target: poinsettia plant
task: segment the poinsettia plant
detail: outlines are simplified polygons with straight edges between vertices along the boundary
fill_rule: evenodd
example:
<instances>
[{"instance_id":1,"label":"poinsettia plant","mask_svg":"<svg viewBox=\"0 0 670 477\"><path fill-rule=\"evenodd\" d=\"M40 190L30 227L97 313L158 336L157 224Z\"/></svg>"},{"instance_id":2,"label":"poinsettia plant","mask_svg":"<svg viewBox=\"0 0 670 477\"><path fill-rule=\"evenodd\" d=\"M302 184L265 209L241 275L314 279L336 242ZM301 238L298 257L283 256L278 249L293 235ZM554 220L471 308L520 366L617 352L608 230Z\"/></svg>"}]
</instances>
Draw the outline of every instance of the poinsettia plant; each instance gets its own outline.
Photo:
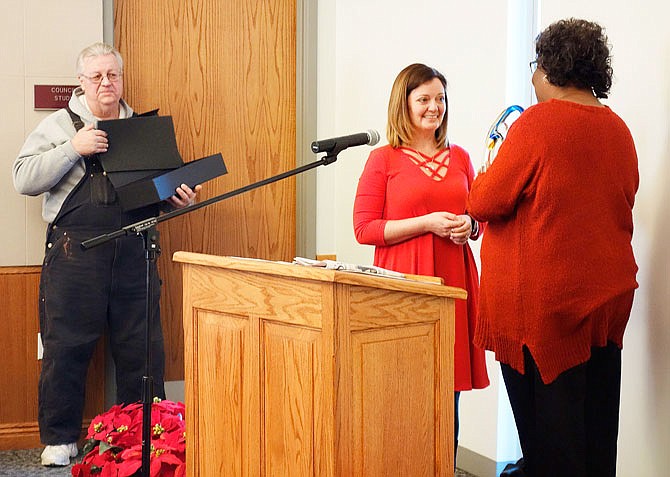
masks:
<instances>
[{"instance_id":1,"label":"poinsettia plant","mask_svg":"<svg viewBox=\"0 0 670 477\"><path fill-rule=\"evenodd\" d=\"M80 463L73 465L72 472L73 477L129 477L137 475L141 471L142 459L142 425L143 415L142 402L125 405L115 405L106 412L95 417L90 424L84 449L85 455ZM186 451L185 434L185 407L183 403L154 398L151 414L151 441L150 476L184 477L186 473L185 456Z\"/></svg>"}]
</instances>

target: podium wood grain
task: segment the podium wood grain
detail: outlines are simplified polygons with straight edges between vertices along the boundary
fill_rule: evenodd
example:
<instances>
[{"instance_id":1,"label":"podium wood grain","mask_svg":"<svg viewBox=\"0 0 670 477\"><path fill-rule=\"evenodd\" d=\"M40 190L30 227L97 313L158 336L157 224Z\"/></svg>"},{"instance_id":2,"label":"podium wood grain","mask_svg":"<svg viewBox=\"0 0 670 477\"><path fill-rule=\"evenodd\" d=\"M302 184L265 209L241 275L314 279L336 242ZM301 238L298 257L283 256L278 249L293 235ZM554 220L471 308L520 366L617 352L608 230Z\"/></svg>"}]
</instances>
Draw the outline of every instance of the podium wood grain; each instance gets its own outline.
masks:
<instances>
[{"instance_id":1,"label":"podium wood grain","mask_svg":"<svg viewBox=\"0 0 670 477\"><path fill-rule=\"evenodd\" d=\"M182 265L183 277L188 476L453 476L453 324L454 300L467 297L464 290L439 285L297 266L283 263L178 252L173 257Z\"/></svg>"}]
</instances>

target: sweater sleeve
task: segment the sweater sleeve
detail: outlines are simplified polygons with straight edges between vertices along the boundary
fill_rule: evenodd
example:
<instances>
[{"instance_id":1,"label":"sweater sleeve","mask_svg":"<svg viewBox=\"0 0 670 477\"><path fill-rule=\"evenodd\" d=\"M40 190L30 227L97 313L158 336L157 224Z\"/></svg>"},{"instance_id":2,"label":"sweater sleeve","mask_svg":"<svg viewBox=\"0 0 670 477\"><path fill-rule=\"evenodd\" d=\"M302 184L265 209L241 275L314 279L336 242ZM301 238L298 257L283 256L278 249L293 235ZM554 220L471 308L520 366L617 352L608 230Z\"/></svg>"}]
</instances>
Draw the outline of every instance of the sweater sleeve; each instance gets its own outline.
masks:
<instances>
[{"instance_id":1,"label":"sweater sleeve","mask_svg":"<svg viewBox=\"0 0 670 477\"><path fill-rule=\"evenodd\" d=\"M467 203L467 210L476 220L486 222L501 220L514 214L517 205L524 194L528 193L529 186L532 182L539 163L540 154L534 140L539 132L534 122L537 118L529 108L510 128L507 138L503 143L493 164L476 178L472 184Z\"/></svg>"},{"instance_id":2,"label":"sweater sleeve","mask_svg":"<svg viewBox=\"0 0 670 477\"><path fill-rule=\"evenodd\" d=\"M19 193L34 196L50 190L65 176L81 157L74 149L71 143L71 138L76 134L70 118L65 110L60 110L45 118L27 138L13 166L13 179L15 188Z\"/></svg>"},{"instance_id":3,"label":"sweater sleeve","mask_svg":"<svg viewBox=\"0 0 670 477\"><path fill-rule=\"evenodd\" d=\"M370 155L359 181L354 204L353 219L354 231L357 241L362 244L381 246L385 245L384 236L384 231L387 220L383 218L387 184L386 163L384 155L378 153L379 150L375 150Z\"/></svg>"}]
</instances>

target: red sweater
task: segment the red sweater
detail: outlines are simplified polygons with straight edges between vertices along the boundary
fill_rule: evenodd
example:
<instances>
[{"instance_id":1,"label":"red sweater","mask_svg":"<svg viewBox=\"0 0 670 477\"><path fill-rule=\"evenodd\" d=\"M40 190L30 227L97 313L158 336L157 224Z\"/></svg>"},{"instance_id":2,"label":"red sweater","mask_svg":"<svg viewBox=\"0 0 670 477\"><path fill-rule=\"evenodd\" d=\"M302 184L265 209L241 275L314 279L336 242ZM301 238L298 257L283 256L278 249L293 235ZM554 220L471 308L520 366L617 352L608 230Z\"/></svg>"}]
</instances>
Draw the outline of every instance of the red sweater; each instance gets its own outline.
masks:
<instances>
[{"instance_id":1,"label":"red sweater","mask_svg":"<svg viewBox=\"0 0 670 477\"><path fill-rule=\"evenodd\" d=\"M591 346L604 346L609 339L621 346L629 311L631 291L637 288L636 275L637 269L631 245L633 227L632 210L638 185L637 157L632 137L624 122L608 108L591 107L552 99L528 108L512 126L492 166L473 182L467 205L468 212L478 220L488 222L481 249L482 270L479 320L474 343L495 352L498 360L524 373L522 347L527 345L545 383L551 382L562 372L588 360ZM613 303L625 312L598 312L610 309Z\"/></svg>"}]
</instances>

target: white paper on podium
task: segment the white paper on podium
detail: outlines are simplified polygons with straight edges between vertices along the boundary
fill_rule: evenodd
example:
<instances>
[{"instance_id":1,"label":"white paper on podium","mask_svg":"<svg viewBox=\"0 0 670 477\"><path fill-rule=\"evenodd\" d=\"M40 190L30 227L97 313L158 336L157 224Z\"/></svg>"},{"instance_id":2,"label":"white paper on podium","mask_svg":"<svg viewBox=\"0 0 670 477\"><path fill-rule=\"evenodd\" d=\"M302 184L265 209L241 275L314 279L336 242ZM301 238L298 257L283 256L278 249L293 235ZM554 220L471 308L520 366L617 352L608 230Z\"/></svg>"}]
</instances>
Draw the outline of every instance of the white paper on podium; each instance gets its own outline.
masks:
<instances>
[{"instance_id":1,"label":"white paper on podium","mask_svg":"<svg viewBox=\"0 0 670 477\"><path fill-rule=\"evenodd\" d=\"M375 266L369 265L363 265L346 263L332 260L317 260L300 257L295 257L293 263L300 265L342 271L346 271L397 278L406 278L405 274Z\"/></svg>"}]
</instances>

